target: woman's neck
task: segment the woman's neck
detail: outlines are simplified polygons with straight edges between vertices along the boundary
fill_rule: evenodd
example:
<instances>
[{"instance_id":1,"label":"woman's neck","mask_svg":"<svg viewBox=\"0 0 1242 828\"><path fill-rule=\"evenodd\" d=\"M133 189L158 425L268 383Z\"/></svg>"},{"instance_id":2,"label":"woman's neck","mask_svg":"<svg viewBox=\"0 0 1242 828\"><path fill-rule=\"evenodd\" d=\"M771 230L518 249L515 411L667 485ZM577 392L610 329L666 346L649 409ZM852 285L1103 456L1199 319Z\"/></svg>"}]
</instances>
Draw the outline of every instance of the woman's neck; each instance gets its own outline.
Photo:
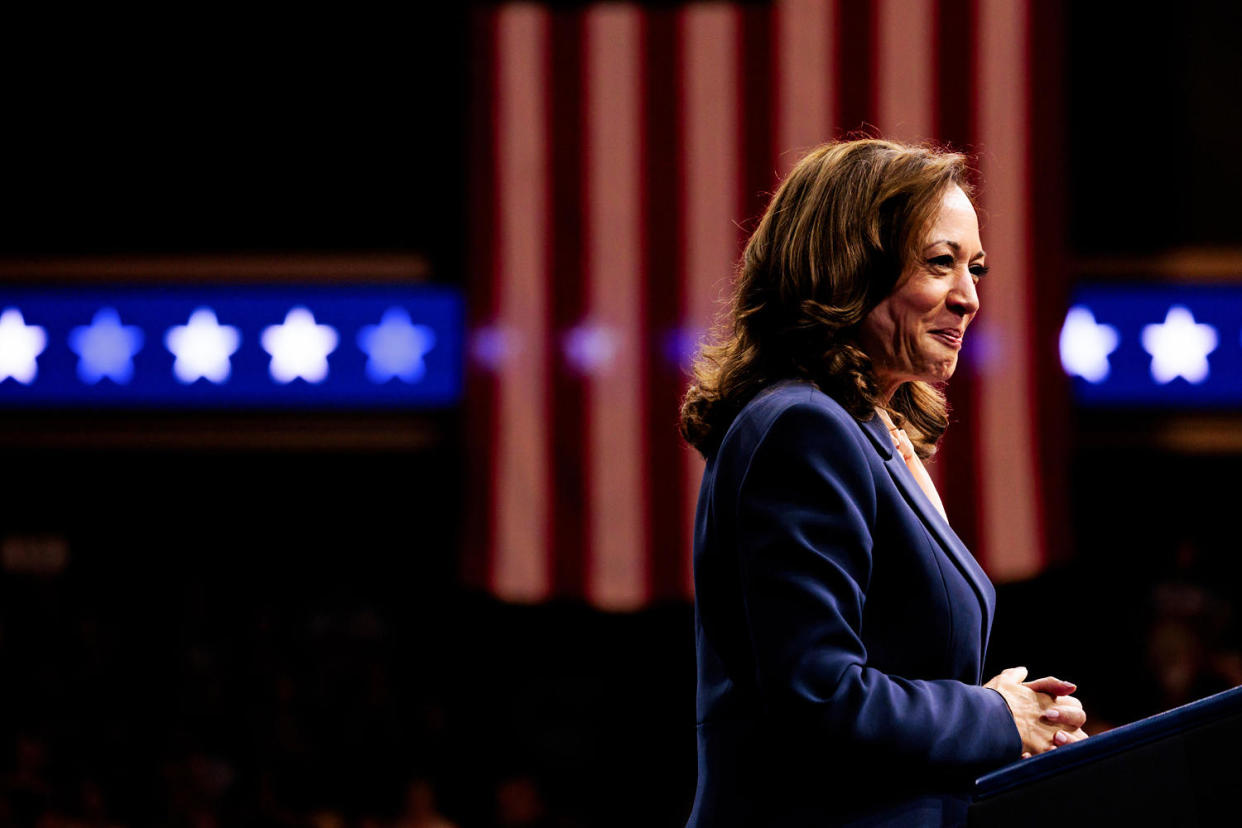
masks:
<instances>
[{"instance_id":1,"label":"woman's neck","mask_svg":"<svg viewBox=\"0 0 1242 828\"><path fill-rule=\"evenodd\" d=\"M877 401L879 406L887 409L890 405L893 396L899 387L903 384L902 380L883 377L877 377L877 387L880 391L877 395Z\"/></svg>"}]
</instances>

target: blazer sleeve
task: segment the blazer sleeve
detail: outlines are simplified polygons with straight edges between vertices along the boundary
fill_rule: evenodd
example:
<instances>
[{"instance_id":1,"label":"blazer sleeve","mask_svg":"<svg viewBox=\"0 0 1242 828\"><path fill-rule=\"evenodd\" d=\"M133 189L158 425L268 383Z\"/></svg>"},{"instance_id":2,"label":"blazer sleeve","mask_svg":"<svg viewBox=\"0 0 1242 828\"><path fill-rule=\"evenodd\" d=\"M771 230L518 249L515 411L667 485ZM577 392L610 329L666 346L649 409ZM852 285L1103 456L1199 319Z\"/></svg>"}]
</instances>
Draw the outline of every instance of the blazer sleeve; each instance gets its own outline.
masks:
<instances>
[{"instance_id":1,"label":"blazer sleeve","mask_svg":"<svg viewBox=\"0 0 1242 828\"><path fill-rule=\"evenodd\" d=\"M999 692L953 680L911 680L870 668L860 632L872 560L876 489L857 427L814 403L798 403L781 412L757 443L737 490L737 543L744 604L760 693L769 711L834 749L857 749L870 755L934 765L946 770L975 771L1018 759L1022 745L1007 705Z\"/></svg>"}]
</instances>

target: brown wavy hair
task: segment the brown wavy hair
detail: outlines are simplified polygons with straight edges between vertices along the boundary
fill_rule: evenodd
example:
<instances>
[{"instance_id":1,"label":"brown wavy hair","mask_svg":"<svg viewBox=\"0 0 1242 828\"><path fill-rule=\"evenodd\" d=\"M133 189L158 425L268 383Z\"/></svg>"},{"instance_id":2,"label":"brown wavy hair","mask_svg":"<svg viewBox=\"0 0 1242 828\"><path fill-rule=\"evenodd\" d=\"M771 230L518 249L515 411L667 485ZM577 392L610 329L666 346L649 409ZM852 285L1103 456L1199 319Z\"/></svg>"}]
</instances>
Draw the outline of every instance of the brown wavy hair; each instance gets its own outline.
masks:
<instances>
[{"instance_id":1,"label":"brown wavy hair","mask_svg":"<svg viewBox=\"0 0 1242 828\"><path fill-rule=\"evenodd\" d=\"M680 432L705 457L714 451L738 411L765 386L785 378L802 378L812 382L862 422L870 418L881 401L871 361L856 343L857 328L869 312L894 289L906 263L914 259L946 189L956 184L970 195L966 157L957 153L872 138L821 144L801 159L779 186L745 248L733 287L731 303L709 341L701 346L693 366L693 382L681 405ZM943 391L927 382L902 383L885 406L897 424L906 429L920 457L930 458L949 421Z\"/></svg>"}]
</instances>

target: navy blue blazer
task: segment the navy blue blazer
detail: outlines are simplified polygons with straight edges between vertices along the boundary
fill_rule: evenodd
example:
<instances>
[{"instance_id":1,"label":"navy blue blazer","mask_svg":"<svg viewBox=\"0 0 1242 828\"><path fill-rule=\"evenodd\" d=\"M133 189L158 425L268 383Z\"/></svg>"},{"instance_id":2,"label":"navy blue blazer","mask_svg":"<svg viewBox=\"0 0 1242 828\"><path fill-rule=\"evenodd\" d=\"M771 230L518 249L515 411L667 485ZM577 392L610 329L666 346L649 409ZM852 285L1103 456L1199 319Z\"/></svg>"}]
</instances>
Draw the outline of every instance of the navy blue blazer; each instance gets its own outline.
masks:
<instances>
[{"instance_id":1,"label":"navy blue blazer","mask_svg":"<svg viewBox=\"0 0 1242 828\"><path fill-rule=\"evenodd\" d=\"M790 380L768 387L742 409L707 464L697 505L694 558L697 662L698 781L690 828L859 824L964 824L970 783L976 775L1021 757L1021 740L1002 695L979 686L996 596L990 581L911 475L879 417L861 424L835 401L808 383Z\"/></svg>"}]
</instances>

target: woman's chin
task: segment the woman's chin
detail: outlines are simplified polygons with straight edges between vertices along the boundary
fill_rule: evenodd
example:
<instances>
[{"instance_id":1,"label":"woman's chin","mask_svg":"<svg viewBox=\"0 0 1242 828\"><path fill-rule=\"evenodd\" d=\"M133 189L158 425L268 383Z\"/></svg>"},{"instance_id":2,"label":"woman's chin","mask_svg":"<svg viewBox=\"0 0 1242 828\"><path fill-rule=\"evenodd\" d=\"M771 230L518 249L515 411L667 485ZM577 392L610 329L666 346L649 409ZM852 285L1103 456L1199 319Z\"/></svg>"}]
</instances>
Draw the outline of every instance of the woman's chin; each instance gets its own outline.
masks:
<instances>
[{"instance_id":1,"label":"woman's chin","mask_svg":"<svg viewBox=\"0 0 1242 828\"><path fill-rule=\"evenodd\" d=\"M950 359L942 360L929 366L927 371L917 378L929 384L936 385L946 383L954 374L957 364L958 359L954 356Z\"/></svg>"}]
</instances>

